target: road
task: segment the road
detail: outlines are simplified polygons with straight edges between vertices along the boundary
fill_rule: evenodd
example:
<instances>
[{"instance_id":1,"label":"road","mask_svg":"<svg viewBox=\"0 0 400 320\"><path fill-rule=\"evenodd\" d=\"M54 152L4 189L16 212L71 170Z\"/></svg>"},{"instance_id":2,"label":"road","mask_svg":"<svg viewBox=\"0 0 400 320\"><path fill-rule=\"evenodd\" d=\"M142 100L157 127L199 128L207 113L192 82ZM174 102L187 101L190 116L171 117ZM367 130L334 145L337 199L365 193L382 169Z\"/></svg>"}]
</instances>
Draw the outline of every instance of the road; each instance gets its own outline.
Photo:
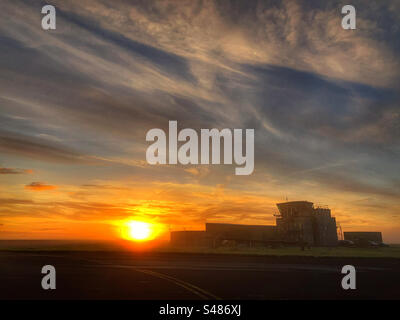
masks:
<instances>
[{"instance_id":1,"label":"road","mask_svg":"<svg viewBox=\"0 0 400 320\"><path fill-rule=\"evenodd\" d=\"M181 299L312 299L400 299L400 259L323 258L301 257L276 257L190 254L114 252L0 252L0 299L138 299L142 300ZM341 285L341 267L346 264L355 265L357 272L356 280L357 286L356 290L342 290ZM41 268L45 265L53 265L56 269L56 290L42 290L41 285Z\"/></svg>"}]
</instances>

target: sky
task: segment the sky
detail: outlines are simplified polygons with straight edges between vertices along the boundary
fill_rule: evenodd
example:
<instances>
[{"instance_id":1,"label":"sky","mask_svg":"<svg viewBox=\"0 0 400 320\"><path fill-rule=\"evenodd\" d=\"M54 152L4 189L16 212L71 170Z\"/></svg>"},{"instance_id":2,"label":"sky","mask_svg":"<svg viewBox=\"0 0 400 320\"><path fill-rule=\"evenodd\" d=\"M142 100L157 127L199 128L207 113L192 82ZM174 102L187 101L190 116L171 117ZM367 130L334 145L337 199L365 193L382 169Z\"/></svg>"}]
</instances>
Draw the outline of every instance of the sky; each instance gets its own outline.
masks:
<instances>
[{"instance_id":1,"label":"sky","mask_svg":"<svg viewBox=\"0 0 400 320\"><path fill-rule=\"evenodd\" d=\"M43 1L2 0L0 9L0 239L117 239L117 222L132 219L160 224L167 230L202 230L205 222L220 222L254 224L275 224L276 203L288 200L307 200L319 205L328 205L344 231L382 231L385 243L400 242L400 1L351 1L357 12L357 30L344 30L341 26L343 1L122 1L51 0L57 11L57 29L45 31L41 27ZM234 175L234 165L149 165L146 161L146 133L153 128L167 129L170 120L178 121L178 129L225 128L253 128L255 132L255 157L254 172L247 176Z\"/></svg>"}]
</instances>

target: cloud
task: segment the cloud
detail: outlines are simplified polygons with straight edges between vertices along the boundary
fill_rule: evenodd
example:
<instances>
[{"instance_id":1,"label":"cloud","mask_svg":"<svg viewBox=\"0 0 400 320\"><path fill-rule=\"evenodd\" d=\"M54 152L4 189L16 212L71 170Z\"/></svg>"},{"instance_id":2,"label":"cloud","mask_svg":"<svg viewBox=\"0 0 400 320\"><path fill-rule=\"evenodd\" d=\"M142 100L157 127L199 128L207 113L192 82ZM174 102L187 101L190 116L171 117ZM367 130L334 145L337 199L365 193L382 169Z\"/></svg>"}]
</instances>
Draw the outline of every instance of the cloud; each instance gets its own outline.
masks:
<instances>
[{"instance_id":1,"label":"cloud","mask_svg":"<svg viewBox=\"0 0 400 320\"><path fill-rule=\"evenodd\" d=\"M25 186L25 189L33 191L44 191L53 190L57 188L57 186L51 185L46 184L41 182L33 182Z\"/></svg>"},{"instance_id":2,"label":"cloud","mask_svg":"<svg viewBox=\"0 0 400 320\"><path fill-rule=\"evenodd\" d=\"M373 1L374 13L361 0L353 3L357 8L357 32L349 32L341 28L341 2L331 1L322 4L316 1L254 1L244 4L238 2L196 1L188 0L177 3L173 1L157 1L130 5L123 1L114 1L113 8L91 1L84 2L79 8L79 16L89 23L79 23L80 27L87 29L95 25L109 31L120 33L125 37L189 60L190 69L196 77L208 75L202 83L209 83L216 76L195 67L199 61L207 63L211 69L220 69L240 71L238 63L267 64L290 67L299 70L310 70L323 76L381 86L392 86L395 79L399 78L399 61L392 43L380 36L386 32L396 33L395 29L388 30L384 17L398 23L398 16L394 14L393 5L383 5ZM77 14L73 4L65 1L59 1L55 4L69 14ZM382 17L382 21L375 19L377 15Z\"/></svg>"},{"instance_id":3,"label":"cloud","mask_svg":"<svg viewBox=\"0 0 400 320\"><path fill-rule=\"evenodd\" d=\"M31 137L9 132L0 131L0 150L5 153L10 153L33 158L59 162L83 162L88 160L85 156L60 145L57 145L50 141L43 139Z\"/></svg>"},{"instance_id":4,"label":"cloud","mask_svg":"<svg viewBox=\"0 0 400 320\"><path fill-rule=\"evenodd\" d=\"M0 175L3 174L32 174L33 172L34 171L30 169L26 169L10 168L0 168Z\"/></svg>"},{"instance_id":5,"label":"cloud","mask_svg":"<svg viewBox=\"0 0 400 320\"><path fill-rule=\"evenodd\" d=\"M196 177L204 177L210 174L210 170L208 167L204 167L201 166L197 167L190 167L183 170L191 174Z\"/></svg>"},{"instance_id":6,"label":"cloud","mask_svg":"<svg viewBox=\"0 0 400 320\"><path fill-rule=\"evenodd\" d=\"M16 205L30 205L34 204L34 201L30 200L23 199L5 198L0 198L0 205L5 206L10 206L12 207Z\"/></svg>"}]
</instances>

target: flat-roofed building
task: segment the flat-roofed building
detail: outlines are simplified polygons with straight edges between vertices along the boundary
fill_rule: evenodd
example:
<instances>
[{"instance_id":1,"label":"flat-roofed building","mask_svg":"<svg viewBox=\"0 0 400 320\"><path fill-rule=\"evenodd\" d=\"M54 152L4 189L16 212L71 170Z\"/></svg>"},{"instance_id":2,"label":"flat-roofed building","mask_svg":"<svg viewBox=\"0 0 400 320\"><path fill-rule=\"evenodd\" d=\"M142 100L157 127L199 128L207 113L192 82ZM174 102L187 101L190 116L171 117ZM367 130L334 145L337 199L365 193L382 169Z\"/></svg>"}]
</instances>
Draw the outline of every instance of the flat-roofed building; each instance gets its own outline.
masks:
<instances>
[{"instance_id":1,"label":"flat-roofed building","mask_svg":"<svg viewBox=\"0 0 400 320\"><path fill-rule=\"evenodd\" d=\"M206 233L210 235L215 241L220 242L225 240L239 242L243 243L247 243L251 245L266 243L278 240L278 236L276 230L276 226L264 225L245 225L237 224L215 223L206 223Z\"/></svg>"},{"instance_id":2,"label":"flat-roofed building","mask_svg":"<svg viewBox=\"0 0 400 320\"><path fill-rule=\"evenodd\" d=\"M382 234L381 232L344 232L344 239L347 240L355 242L366 241L372 241L378 243L378 244L383 243Z\"/></svg>"}]
</instances>

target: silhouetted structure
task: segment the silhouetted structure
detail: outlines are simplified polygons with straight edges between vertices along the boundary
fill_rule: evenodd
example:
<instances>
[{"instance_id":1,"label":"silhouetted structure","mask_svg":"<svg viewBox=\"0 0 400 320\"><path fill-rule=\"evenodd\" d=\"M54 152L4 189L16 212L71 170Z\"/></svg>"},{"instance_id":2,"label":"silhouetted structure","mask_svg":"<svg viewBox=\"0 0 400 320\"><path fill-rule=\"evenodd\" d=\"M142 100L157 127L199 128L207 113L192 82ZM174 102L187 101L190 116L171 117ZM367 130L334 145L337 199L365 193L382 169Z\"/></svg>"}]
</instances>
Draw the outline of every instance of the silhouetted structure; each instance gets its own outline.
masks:
<instances>
[{"instance_id":1,"label":"silhouetted structure","mask_svg":"<svg viewBox=\"0 0 400 320\"><path fill-rule=\"evenodd\" d=\"M380 232L344 232L344 240L346 240L356 242L360 242L371 241L375 242L379 244L383 243L382 237L382 233Z\"/></svg>"},{"instance_id":2,"label":"silhouetted structure","mask_svg":"<svg viewBox=\"0 0 400 320\"><path fill-rule=\"evenodd\" d=\"M232 241L250 246L258 245L266 243L272 243L280 240L279 239L276 226L260 225L245 225L235 224L213 223L206 223L206 230L205 232L212 241L213 246L217 246L226 241Z\"/></svg>"},{"instance_id":3,"label":"silhouetted structure","mask_svg":"<svg viewBox=\"0 0 400 320\"><path fill-rule=\"evenodd\" d=\"M218 246L224 243L246 244L250 246L268 244L298 244L318 246L335 246L338 242L336 222L335 218L331 216L331 212L329 208L315 207L312 202L304 201L294 201L276 204L280 213L276 217L276 225L248 225L217 223L206 223L206 231L179 231L171 232L171 243L174 245L185 246L197 246L201 245Z\"/></svg>"},{"instance_id":4,"label":"silhouetted structure","mask_svg":"<svg viewBox=\"0 0 400 320\"><path fill-rule=\"evenodd\" d=\"M336 246L338 241L336 221L334 217L331 217L331 212L329 208L317 207L315 208L312 202L304 201L293 201L277 204L280 214L276 216L276 222L279 236L283 241L292 242L304 242L310 245L329 246Z\"/></svg>"}]
</instances>

